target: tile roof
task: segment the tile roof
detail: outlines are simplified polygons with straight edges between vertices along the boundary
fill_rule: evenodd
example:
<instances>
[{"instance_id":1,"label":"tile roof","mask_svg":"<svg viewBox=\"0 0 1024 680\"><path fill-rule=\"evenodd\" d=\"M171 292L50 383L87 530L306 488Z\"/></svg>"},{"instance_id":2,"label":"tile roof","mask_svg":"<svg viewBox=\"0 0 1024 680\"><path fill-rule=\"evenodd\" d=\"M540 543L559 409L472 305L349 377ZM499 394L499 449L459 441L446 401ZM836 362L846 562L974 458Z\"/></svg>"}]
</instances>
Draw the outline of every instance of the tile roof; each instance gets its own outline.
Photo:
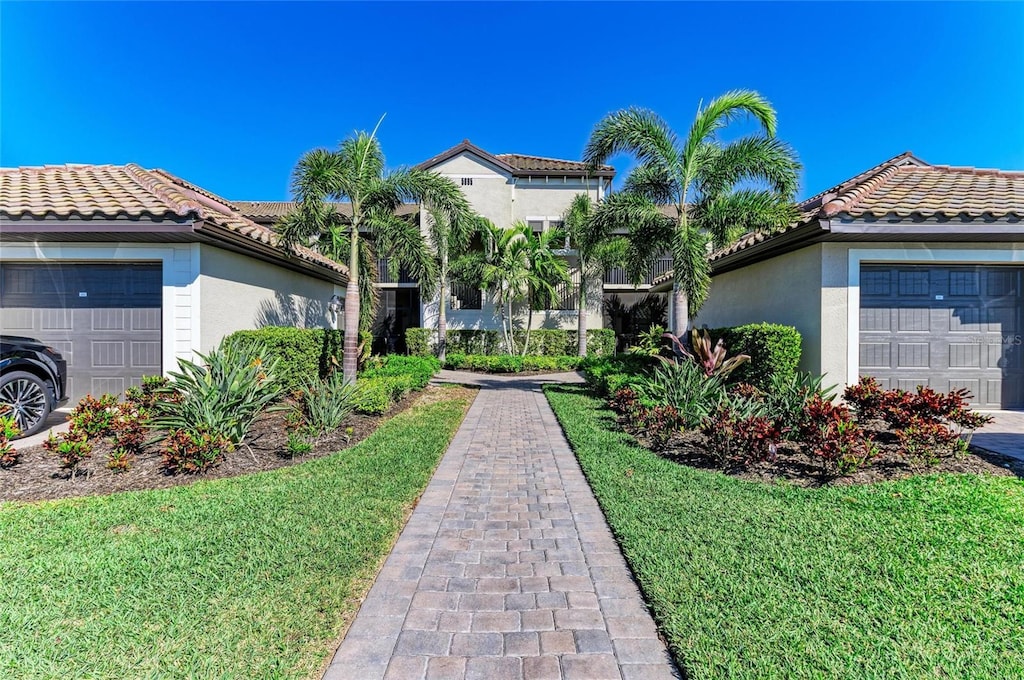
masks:
<instances>
[{"instance_id":1,"label":"tile roof","mask_svg":"<svg viewBox=\"0 0 1024 680\"><path fill-rule=\"evenodd\" d=\"M296 201L233 201L233 204L241 214L257 222L273 222L287 215L296 209ZM413 215L419 211L419 206L415 204L401 204L395 213L400 216ZM344 202L336 202L331 204L340 214L347 217L351 215L351 204Z\"/></svg>"},{"instance_id":2,"label":"tile roof","mask_svg":"<svg viewBox=\"0 0 1024 680\"><path fill-rule=\"evenodd\" d=\"M500 159L517 170L528 171L549 171L560 172L564 171L577 172L586 172L588 164L581 162L518 154L495 154L496 158ZM614 172L614 168L603 164L598 170Z\"/></svg>"},{"instance_id":3,"label":"tile roof","mask_svg":"<svg viewBox=\"0 0 1024 680\"><path fill-rule=\"evenodd\" d=\"M613 166L603 165L593 171L589 171L587 164L582 162L556 159L519 154L492 154L466 140L417 165L418 169L429 169L447 160L467 151L490 162L514 176L580 176L613 177L615 173Z\"/></svg>"},{"instance_id":4,"label":"tile roof","mask_svg":"<svg viewBox=\"0 0 1024 680\"><path fill-rule=\"evenodd\" d=\"M713 252L709 258L713 262L823 220L834 218L903 220L909 218L1024 219L1024 172L992 170L929 164L917 158L909 151L894 157L798 204L800 217L786 229L770 234L759 232L746 234L730 246ZM664 284L672 280L673 272L669 271L653 280L652 286Z\"/></svg>"},{"instance_id":5,"label":"tile roof","mask_svg":"<svg viewBox=\"0 0 1024 680\"><path fill-rule=\"evenodd\" d=\"M201 220L279 250L281 259L288 257L277 234L247 218L232 203L161 169L147 170L135 164L119 165L67 165L13 168L0 168L0 214L10 218L82 217L87 218L151 217L161 219L185 219ZM302 246L297 246L294 253L299 259L341 274L347 273L346 267Z\"/></svg>"}]
</instances>

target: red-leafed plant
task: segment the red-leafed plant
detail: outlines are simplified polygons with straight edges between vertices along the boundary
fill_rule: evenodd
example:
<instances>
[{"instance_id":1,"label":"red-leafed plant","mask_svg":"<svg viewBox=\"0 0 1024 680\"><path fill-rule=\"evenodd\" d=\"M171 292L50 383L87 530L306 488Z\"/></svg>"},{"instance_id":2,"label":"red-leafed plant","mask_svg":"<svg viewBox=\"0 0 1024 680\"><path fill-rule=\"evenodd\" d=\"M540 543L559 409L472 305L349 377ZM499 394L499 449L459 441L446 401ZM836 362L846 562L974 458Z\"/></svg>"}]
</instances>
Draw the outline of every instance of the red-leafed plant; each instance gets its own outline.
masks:
<instances>
[{"instance_id":1,"label":"red-leafed plant","mask_svg":"<svg viewBox=\"0 0 1024 680\"><path fill-rule=\"evenodd\" d=\"M7 468L16 464L20 458L20 454L10 442L20 434L15 418L9 414L10 408L5 405L0 412L0 467Z\"/></svg>"},{"instance_id":2,"label":"red-leafed plant","mask_svg":"<svg viewBox=\"0 0 1024 680\"><path fill-rule=\"evenodd\" d=\"M225 454L233 450L233 444L227 437L205 432L196 432L180 429L171 432L164 442L163 459L163 468L171 472L180 473L197 473L205 471L221 460Z\"/></svg>"},{"instance_id":3,"label":"red-leafed plant","mask_svg":"<svg viewBox=\"0 0 1024 680\"><path fill-rule=\"evenodd\" d=\"M639 407L636 412L638 426L648 438L653 449L657 450L665 447L672 435L680 430L683 424L682 419L677 409L670 405L662 405L649 408Z\"/></svg>"},{"instance_id":4,"label":"red-leafed plant","mask_svg":"<svg viewBox=\"0 0 1024 680\"><path fill-rule=\"evenodd\" d=\"M618 389L615 393L609 400L609 407L613 410L620 414L635 418L644 409L639 396L632 388L627 387Z\"/></svg>"},{"instance_id":5,"label":"red-leafed plant","mask_svg":"<svg viewBox=\"0 0 1024 680\"><path fill-rule=\"evenodd\" d=\"M673 354L673 360L660 357L663 361L674 361L687 360L691 361L701 368L707 377L717 376L723 379L750 359L750 355L742 354L727 358L727 350L721 338L712 346L710 333L706 330L692 329L690 333L690 341L689 346L680 338L670 333L665 333L662 337L670 341Z\"/></svg>"},{"instance_id":6,"label":"red-leafed plant","mask_svg":"<svg viewBox=\"0 0 1024 680\"><path fill-rule=\"evenodd\" d=\"M844 392L843 397L846 403L850 405L861 421L884 418L883 405L887 392L881 389L876 379L872 377L862 377L857 384L848 386Z\"/></svg>"},{"instance_id":7,"label":"red-leafed plant","mask_svg":"<svg viewBox=\"0 0 1024 680\"><path fill-rule=\"evenodd\" d=\"M104 394L98 399L88 395L82 398L68 417L72 430L90 440L99 437L109 436L113 431L113 423L116 416L118 404L118 396L110 394Z\"/></svg>"},{"instance_id":8,"label":"red-leafed plant","mask_svg":"<svg viewBox=\"0 0 1024 680\"><path fill-rule=\"evenodd\" d=\"M812 454L817 456L823 460L829 473L848 474L869 464L878 453L877 444L867 437L854 419L846 406L835 404L817 395L805 403L804 416L800 431L801 437Z\"/></svg>"},{"instance_id":9,"label":"red-leafed plant","mask_svg":"<svg viewBox=\"0 0 1024 680\"><path fill-rule=\"evenodd\" d=\"M51 433L49 437L43 444L43 448L49 452L59 457L62 468L68 471L71 479L75 480L80 462L91 455L92 447L86 435L72 426L69 430L58 435Z\"/></svg>"},{"instance_id":10,"label":"red-leafed plant","mask_svg":"<svg viewBox=\"0 0 1024 680\"><path fill-rule=\"evenodd\" d=\"M773 420L763 415L753 414L744 415L728 405L722 404L702 427L710 448L723 466L730 464L748 465L767 460L774 460L777 445L783 438L782 428Z\"/></svg>"}]
</instances>

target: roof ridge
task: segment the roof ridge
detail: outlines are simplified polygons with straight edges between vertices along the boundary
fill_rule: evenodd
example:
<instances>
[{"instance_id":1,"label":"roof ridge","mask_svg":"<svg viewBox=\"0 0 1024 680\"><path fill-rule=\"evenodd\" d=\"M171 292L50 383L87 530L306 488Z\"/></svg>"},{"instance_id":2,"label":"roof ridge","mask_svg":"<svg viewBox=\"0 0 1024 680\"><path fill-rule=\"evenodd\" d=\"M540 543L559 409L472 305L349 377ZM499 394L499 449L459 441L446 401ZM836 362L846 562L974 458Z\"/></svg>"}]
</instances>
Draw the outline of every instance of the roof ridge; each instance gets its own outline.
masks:
<instances>
[{"instance_id":1,"label":"roof ridge","mask_svg":"<svg viewBox=\"0 0 1024 680\"><path fill-rule=\"evenodd\" d=\"M857 184L842 194L833 198L827 202L824 202L820 210L821 216L830 217L838 213L851 208L864 199L890 180L900 170L898 165L890 165L869 178Z\"/></svg>"},{"instance_id":2,"label":"roof ridge","mask_svg":"<svg viewBox=\"0 0 1024 680\"><path fill-rule=\"evenodd\" d=\"M863 171L804 200L797 204L797 208L813 208L814 201L819 201L823 204L828 201L823 200L828 194L840 194L843 187L859 184L885 168L906 159L913 159L925 164L925 162L915 157L912 151L905 151ZM929 163L924 166L916 166L921 167L929 166Z\"/></svg>"},{"instance_id":3,"label":"roof ridge","mask_svg":"<svg viewBox=\"0 0 1024 680\"><path fill-rule=\"evenodd\" d=\"M126 175L140 186L156 196L175 214L182 216L194 213L201 218L206 218L205 211L200 203L191 199L153 171L149 171L134 163L128 163L123 166Z\"/></svg>"},{"instance_id":4,"label":"roof ridge","mask_svg":"<svg viewBox=\"0 0 1024 680\"><path fill-rule=\"evenodd\" d=\"M562 163L570 163L584 166L588 165L583 161L566 159L535 155L534 154L512 153L504 153L500 154L494 154L495 157L500 158L512 156L531 159L557 162ZM602 163L601 168L611 169L613 167Z\"/></svg>"},{"instance_id":5,"label":"roof ridge","mask_svg":"<svg viewBox=\"0 0 1024 680\"><path fill-rule=\"evenodd\" d=\"M1006 170L991 168L978 168L971 166L956 166L940 164L931 164L925 167L905 166L900 166L901 169L924 171L936 171L950 173L966 174L980 176L1002 176L1014 178L1019 177L1024 177L1024 170Z\"/></svg>"}]
</instances>

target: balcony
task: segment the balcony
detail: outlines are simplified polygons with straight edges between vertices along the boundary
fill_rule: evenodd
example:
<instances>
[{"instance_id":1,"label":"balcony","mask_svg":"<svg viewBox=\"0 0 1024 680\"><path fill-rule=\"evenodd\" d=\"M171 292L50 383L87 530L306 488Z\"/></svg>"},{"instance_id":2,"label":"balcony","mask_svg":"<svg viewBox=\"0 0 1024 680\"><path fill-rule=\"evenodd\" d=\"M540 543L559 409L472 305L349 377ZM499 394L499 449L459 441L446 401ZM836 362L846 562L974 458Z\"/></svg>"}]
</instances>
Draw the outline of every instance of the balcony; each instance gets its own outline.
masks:
<instances>
[{"instance_id":1,"label":"balcony","mask_svg":"<svg viewBox=\"0 0 1024 680\"><path fill-rule=\"evenodd\" d=\"M404 268L400 268L397 272L398 276L391 276L389 269L387 258L378 258L377 263L377 284L418 284L418 280L410 275Z\"/></svg>"},{"instance_id":2,"label":"balcony","mask_svg":"<svg viewBox=\"0 0 1024 680\"><path fill-rule=\"evenodd\" d=\"M655 279L672 270L673 266L673 260L671 255L663 255L653 261L646 275L640 284L642 286L651 286ZM624 268L617 267L606 270L603 279L604 285L613 285L632 286L632 282Z\"/></svg>"}]
</instances>

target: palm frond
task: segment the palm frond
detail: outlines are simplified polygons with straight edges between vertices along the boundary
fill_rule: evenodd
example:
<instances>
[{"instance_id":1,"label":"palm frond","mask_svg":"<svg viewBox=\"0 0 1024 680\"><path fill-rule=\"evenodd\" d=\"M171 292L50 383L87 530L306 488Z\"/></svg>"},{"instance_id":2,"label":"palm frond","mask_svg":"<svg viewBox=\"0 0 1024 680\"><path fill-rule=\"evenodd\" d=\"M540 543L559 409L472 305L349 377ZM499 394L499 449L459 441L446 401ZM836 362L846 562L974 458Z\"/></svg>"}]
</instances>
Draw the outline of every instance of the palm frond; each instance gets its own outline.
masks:
<instances>
[{"instance_id":1,"label":"palm frond","mask_svg":"<svg viewBox=\"0 0 1024 680\"><path fill-rule=\"evenodd\" d=\"M708 142L719 130L740 117L747 116L756 118L767 136L774 136L776 128L776 114L770 103L757 92L750 90L735 90L726 93L709 102L707 106L699 109L690 129L683 148L682 158L688 174L692 176L694 161L702 144Z\"/></svg>"},{"instance_id":2,"label":"palm frond","mask_svg":"<svg viewBox=\"0 0 1024 680\"><path fill-rule=\"evenodd\" d=\"M642 196L656 203L673 203L683 199L680 195L681 188L673 175L661 164L642 164L635 167L626 178L621 191Z\"/></svg>"},{"instance_id":3,"label":"palm frond","mask_svg":"<svg viewBox=\"0 0 1024 680\"><path fill-rule=\"evenodd\" d=\"M677 139L673 131L661 117L647 109L634 107L610 113L597 124L592 132L583 154L583 160L593 170L617 153L628 153L635 156L643 164L660 165L667 168L675 166L678 160Z\"/></svg>"},{"instance_id":4,"label":"palm frond","mask_svg":"<svg viewBox=\"0 0 1024 680\"><path fill-rule=\"evenodd\" d=\"M793 198L798 187L798 177L801 166L792 147L777 138L756 135L742 138L719 149L702 163L699 172L698 182L702 194L711 198L729 190L742 182L757 182L768 186L775 192L789 200Z\"/></svg>"},{"instance_id":5,"label":"palm frond","mask_svg":"<svg viewBox=\"0 0 1024 680\"><path fill-rule=\"evenodd\" d=\"M712 237L715 248L726 247L744 234L757 231L771 232L786 227L798 218L799 214L793 203L784 196L774 192L765 190L743 189L720 195L694 206L694 220Z\"/></svg>"}]
</instances>

